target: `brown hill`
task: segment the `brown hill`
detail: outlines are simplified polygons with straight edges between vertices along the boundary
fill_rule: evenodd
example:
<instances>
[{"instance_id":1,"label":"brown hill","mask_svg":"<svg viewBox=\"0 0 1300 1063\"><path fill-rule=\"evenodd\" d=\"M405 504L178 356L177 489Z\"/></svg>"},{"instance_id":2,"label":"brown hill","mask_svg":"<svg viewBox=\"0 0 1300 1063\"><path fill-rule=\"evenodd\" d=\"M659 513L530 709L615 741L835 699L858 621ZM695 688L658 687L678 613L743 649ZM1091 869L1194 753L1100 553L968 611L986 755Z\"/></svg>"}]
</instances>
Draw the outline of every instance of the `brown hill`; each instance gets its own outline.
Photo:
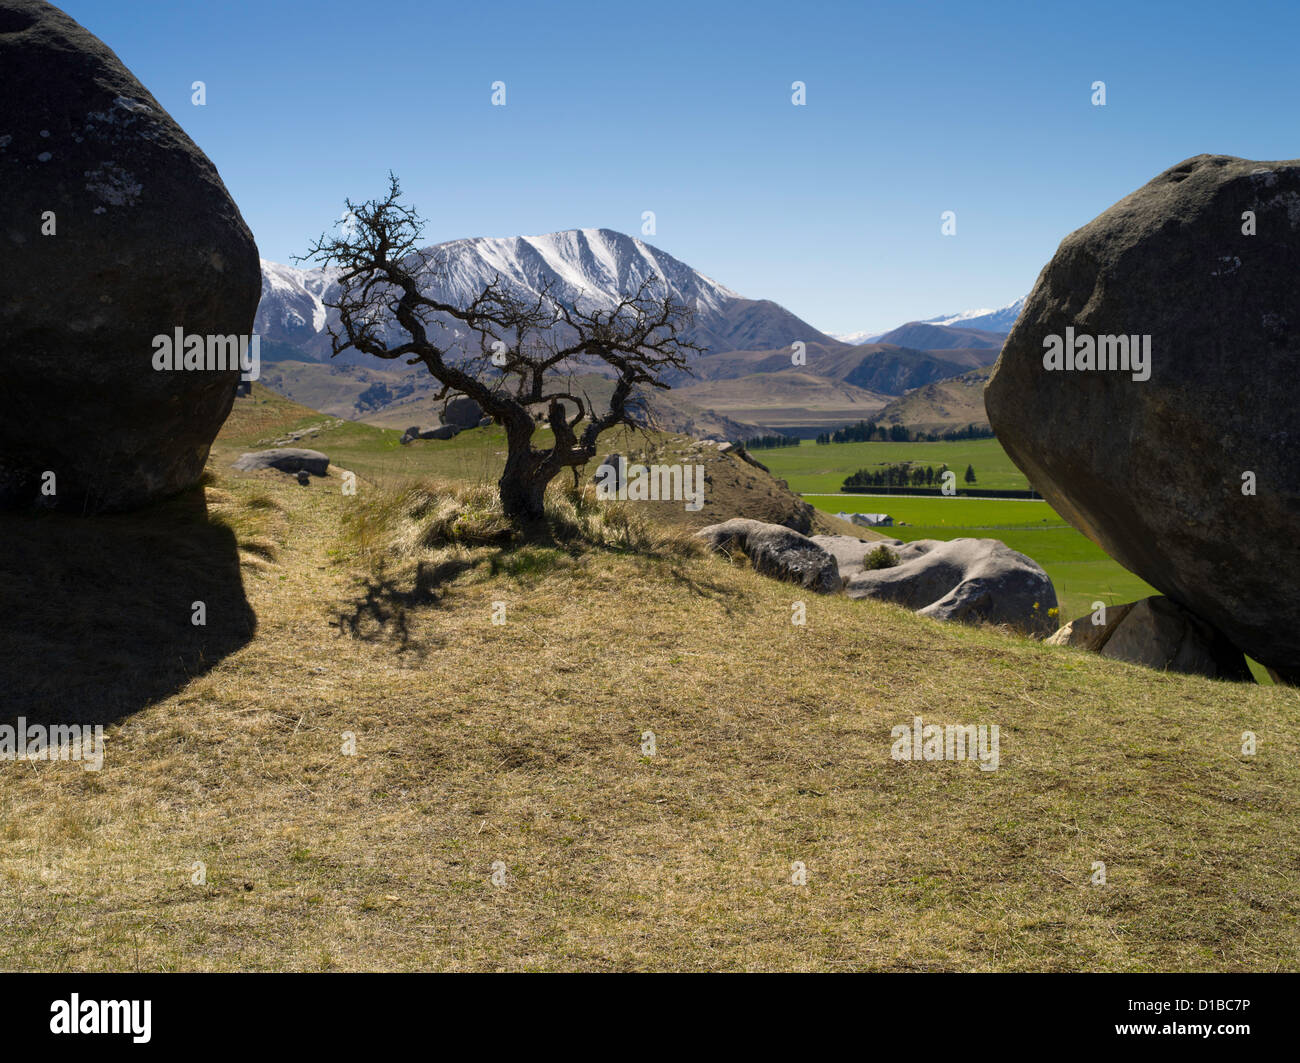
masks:
<instances>
[{"instance_id":1,"label":"brown hill","mask_svg":"<svg viewBox=\"0 0 1300 1063\"><path fill-rule=\"evenodd\" d=\"M983 388L992 371L992 366L982 366L961 375L931 383L910 392L891 402L876 414L875 421L884 424L901 424L920 431L932 432L964 427L970 424L986 428L990 425L984 407Z\"/></svg>"}]
</instances>

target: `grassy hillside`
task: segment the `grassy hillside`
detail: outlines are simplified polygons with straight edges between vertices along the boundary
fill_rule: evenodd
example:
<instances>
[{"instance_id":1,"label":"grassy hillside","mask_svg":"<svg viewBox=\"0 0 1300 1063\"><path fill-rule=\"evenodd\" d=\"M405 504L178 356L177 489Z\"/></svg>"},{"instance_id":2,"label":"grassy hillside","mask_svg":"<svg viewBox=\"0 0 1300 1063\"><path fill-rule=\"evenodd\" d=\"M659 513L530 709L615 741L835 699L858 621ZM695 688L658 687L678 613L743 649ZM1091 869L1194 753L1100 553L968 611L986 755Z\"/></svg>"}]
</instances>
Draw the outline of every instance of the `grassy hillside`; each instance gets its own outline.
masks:
<instances>
[{"instance_id":1,"label":"grassy hillside","mask_svg":"<svg viewBox=\"0 0 1300 1063\"><path fill-rule=\"evenodd\" d=\"M555 542L500 542L488 491L411 485L422 467L472 461L454 447L398 450L383 436L266 399L241 406L215 451L206 485L161 508L125 517L4 516L3 580L2 680L47 715L70 708L109 724L102 772L63 762L0 763L1 968L27 970L659 970L1007 970L1294 969L1299 965L1300 693L1157 673L987 630L940 624L885 604L813 596L712 556L640 516L556 500L571 530ZM317 424L301 441L376 472L345 497L338 469L305 489L278 473L233 474L226 459L252 441ZM929 722L999 725L1001 766L891 760L891 728L919 715ZM75 566L57 612L45 612L53 574L30 565L33 555ZM190 647L187 609L196 587L214 600L202 646ZM1242 731L1259 735L1258 755L1241 755ZM807 603L807 625L791 624L793 601ZM793 863L807 867L807 885L791 883ZM1090 882L1100 860L1107 884Z\"/></svg>"}]
</instances>

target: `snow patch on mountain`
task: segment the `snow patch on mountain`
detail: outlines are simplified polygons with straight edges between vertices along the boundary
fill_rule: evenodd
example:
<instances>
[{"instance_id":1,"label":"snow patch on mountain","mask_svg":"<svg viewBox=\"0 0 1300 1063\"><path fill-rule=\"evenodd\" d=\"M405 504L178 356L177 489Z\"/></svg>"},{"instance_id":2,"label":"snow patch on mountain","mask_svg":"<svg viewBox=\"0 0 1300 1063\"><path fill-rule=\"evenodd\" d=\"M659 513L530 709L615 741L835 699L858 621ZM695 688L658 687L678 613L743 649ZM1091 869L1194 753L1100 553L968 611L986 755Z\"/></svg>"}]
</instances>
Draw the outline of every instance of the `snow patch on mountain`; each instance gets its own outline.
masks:
<instances>
[{"instance_id":1,"label":"snow patch on mountain","mask_svg":"<svg viewBox=\"0 0 1300 1063\"><path fill-rule=\"evenodd\" d=\"M307 327L309 314L311 331L319 333L325 328L327 313L324 300L327 291L337 275L336 269L301 269L260 258L262 278L262 298L258 313L258 331L263 332L269 331L263 326L272 318L282 327L293 329ZM265 312L267 321L262 320Z\"/></svg>"},{"instance_id":2,"label":"snow patch on mountain","mask_svg":"<svg viewBox=\"0 0 1300 1063\"><path fill-rule=\"evenodd\" d=\"M923 323L979 329L985 331L1008 333L1022 311L1025 301L1025 296L1000 308L969 310L953 315L924 319Z\"/></svg>"},{"instance_id":3,"label":"snow patch on mountain","mask_svg":"<svg viewBox=\"0 0 1300 1063\"><path fill-rule=\"evenodd\" d=\"M1001 308L968 310L953 314L924 319L919 323L950 327L970 328L1007 335L1022 311L1025 301L1023 296ZM854 345L861 345L875 342L893 329L875 332L863 331L845 334L835 334L834 338L842 342Z\"/></svg>"}]
</instances>

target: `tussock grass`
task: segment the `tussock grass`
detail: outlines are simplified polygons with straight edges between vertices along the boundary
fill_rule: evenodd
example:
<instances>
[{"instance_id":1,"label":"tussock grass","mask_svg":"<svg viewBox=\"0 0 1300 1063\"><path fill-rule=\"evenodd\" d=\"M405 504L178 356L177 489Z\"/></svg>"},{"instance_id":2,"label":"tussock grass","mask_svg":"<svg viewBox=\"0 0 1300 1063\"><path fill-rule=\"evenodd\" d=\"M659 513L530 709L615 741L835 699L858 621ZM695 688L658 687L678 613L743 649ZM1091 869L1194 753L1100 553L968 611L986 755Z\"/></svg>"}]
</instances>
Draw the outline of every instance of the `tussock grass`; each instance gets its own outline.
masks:
<instances>
[{"instance_id":1,"label":"tussock grass","mask_svg":"<svg viewBox=\"0 0 1300 1063\"><path fill-rule=\"evenodd\" d=\"M387 560L424 558L432 551L454 547L502 546L518 548L542 543L577 553L592 549L638 553L653 557L700 557L705 551L686 528L658 525L625 503L599 502L590 486L578 490L553 486L546 496L546 525L525 532L515 528L503 512L495 484L469 484L435 479L388 490L378 489L343 514L342 540L371 565Z\"/></svg>"}]
</instances>

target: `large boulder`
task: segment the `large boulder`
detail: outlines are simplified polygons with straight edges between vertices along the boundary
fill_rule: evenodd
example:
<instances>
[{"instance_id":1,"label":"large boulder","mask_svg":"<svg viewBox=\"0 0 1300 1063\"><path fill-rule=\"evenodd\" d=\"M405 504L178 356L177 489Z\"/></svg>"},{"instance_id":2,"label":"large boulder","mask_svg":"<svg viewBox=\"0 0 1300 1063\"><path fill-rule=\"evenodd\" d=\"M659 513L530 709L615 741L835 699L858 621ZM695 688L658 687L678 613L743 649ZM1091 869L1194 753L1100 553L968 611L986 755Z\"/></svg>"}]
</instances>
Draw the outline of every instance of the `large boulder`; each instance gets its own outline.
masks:
<instances>
[{"instance_id":1,"label":"large boulder","mask_svg":"<svg viewBox=\"0 0 1300 1063\"><path fill-rule=\"evenodd\" d=\"M1153 596L1138 602L1106 607L1103 623L1094 623L1094 614L1070 622L1045 641L1050 644L1084 648L1108 657L1156 669L1240 681L1250 681L1252 677L1243 655L1218 632L1194 615L1164 596Z\"/></svg>"},{"instance_id":2,"label":"large boulder","mask_svg":"<svg viewBox=\"0 0 1300 1063\"><path fill-rule=\"evenodd\" d=\"M467 396L458 396L448 400L441 418L443 425L455 425L462 429L476 428L484 418L484 412L477 401Z\"/></svg>"},{"instance_id":3,"label":"large boulder","mask_svg":"<svg viewBox=\"0 0 1300 1063\"><path fill-rule=\"evenodd\" d=\"M1057 511L1126 567L1223 633L1237 646L1288 679L1300 678L1300 463L1294 459L1300 419L1295 386L1300 377L1300 161L1266 163L1205 154L1176 165L1066 238L1041 275L1003 349L985 393L988 417L1005 449ZM1145 370L1049 369L1044 361L1069 328L1084 355L1088 337L1150 337L1150 361Z\"/></svg>"},{"instance_id":4,"label":"large boulder","mask_svg":"<svg viewBox=\"0 0 1300 1063\"><path fill-rule=\"evenodd\" d=\"M46 471L55 473L55 504L78 512L128 509L185 488L200 476L212 440L232 407L239 369L154 370L155 336L249 336L261 289L258 252L251 235L212 164L110 49L60 10L38 0L0 0L0 188L4 192L0 214L0 437L0 505L20 505L36 498Z\"/></svg>"},{"instance_id":5,"label":"large boulder","mask_svg":"<svg viewBox=\"0 0 1300 1063\"><path fill-rule=\"evenodd\" d=\"M820 593L834 593L840 589L841 581L834 557L804 535L783 526L744 518L735 518L723 523L702 528L695 534L715 550L726 553L735 548L746 555L756 571Z\"/></svg>"},{"instance_id":6,"label":"large boulder","mask_svg":"<svg viewBox=\"0 0 1300 1063\"><path fill-rule=\"evenodd\" d=\"M240 471L255 471L265 469L272 469L291 474L303 472L322 477L328 474L329 458L324 453L314 450L298 448L275 448L262 451L246 453L234 462L232 467Z\"/></svg>"},{"instance_id":7,"label":"large boulder","mask_svg":"<svg viewBox=\"0 0 1300 1063\"><path fill-rule=\"evenodd\" d=\"M921 615L943 620L1006 625L1027 634L1042 636L1056 630L1057 599L1051 580L1038 564L994 539L960 538L951 541L921 540L889 547L897 554L898 564L886 568L866 569L859 563L845 579L845 593L852 598L871 598L903 605Z\"/></svg>"}]
</instances>

